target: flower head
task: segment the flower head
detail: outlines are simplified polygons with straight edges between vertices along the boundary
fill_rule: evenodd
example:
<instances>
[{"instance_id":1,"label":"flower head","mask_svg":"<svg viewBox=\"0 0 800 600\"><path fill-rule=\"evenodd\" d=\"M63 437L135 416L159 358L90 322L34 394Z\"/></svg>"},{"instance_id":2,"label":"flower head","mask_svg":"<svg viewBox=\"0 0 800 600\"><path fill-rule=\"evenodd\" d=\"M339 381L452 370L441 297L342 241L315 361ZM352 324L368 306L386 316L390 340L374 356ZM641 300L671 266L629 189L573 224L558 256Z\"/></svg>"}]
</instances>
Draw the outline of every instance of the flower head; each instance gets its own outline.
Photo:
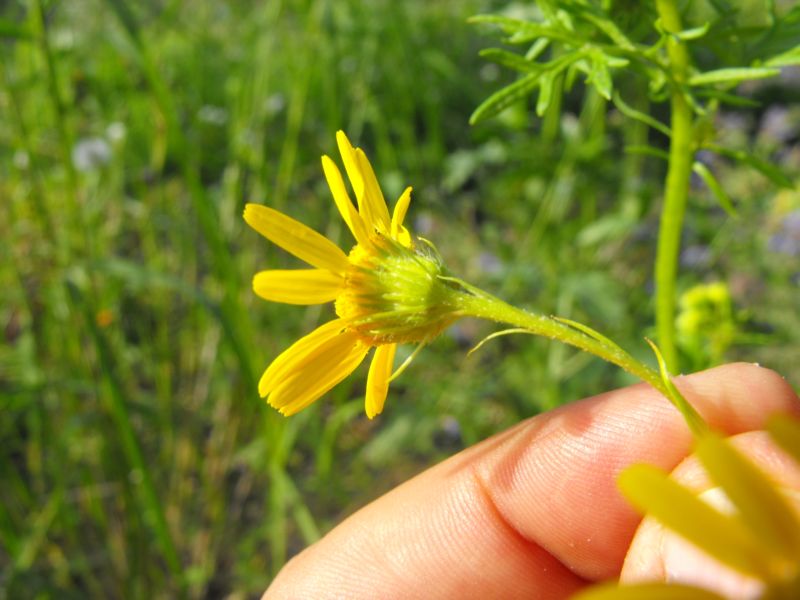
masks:
<instances>
[{"instance_id":1,"label":"flower head","mask_svg":"<svg viewBox=\"0 0 800 600\"><path fill-rule=\"evenodd\" d=\"M322 166L338 210L357 242L348 254L325 237L292 218L265 206L247 204L243 217L248 224L271 241L315 268L299 270L268 270L257 273L253 282L254 291L266 300L303 305L334 302L337 317L299 340L277 357L264 373L259 383L259 394L284 415L293 414L312 403L354 371L374 346L375 350L367 380L365 406L368 417L372 418L382 411L392 373L397 343L426 343L437 335L458 316L454 305L452 284L441 278L445 270L439 255L429 242L414 237L403 224L410 201L411 187L407 188L397 201L391 217L371 165L363 151L352 146L344 133L339 131L337 141L346 172L356 198L357 206L351 201L339 169L329 157L322 156Z\"/></svg>"}]
</instances>

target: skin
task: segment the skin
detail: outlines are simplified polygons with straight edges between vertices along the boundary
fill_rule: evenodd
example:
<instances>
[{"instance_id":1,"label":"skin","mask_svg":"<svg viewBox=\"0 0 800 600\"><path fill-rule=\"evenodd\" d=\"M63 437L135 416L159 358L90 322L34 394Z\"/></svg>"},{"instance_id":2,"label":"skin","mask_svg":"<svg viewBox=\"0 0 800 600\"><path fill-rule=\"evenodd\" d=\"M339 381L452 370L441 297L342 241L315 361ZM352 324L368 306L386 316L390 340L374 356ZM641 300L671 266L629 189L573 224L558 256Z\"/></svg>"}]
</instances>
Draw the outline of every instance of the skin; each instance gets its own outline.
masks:
<instances>
[{"instance_id":1,"label":"skin","mask_svg":"<svg viewBox=\"0 0 800 600\"><path fill-rule=\"evenodd\" d=\"M641 384L579 401L527 420L468 449L418 475L352 515L315 544L288 562L263 596L267 599L300 598L428 598L562 598L592 583L621 576L634 580L665 577L663 531L645 523L637 535L641 518L618 493L615 482L618 473L632 463L645 462L669 471L679 468L677 475L701 490L705 484L690 453L691 437L677 410L649 386ZM678 388L713 427L745 444L749 438L757 440L754 458L790 487L800 490L800 476L759 431L773 412L787 412L800 417L800 402L790 386L775 372L749 364L731 364L674 380Z\"/></svg>"}]
</instances>

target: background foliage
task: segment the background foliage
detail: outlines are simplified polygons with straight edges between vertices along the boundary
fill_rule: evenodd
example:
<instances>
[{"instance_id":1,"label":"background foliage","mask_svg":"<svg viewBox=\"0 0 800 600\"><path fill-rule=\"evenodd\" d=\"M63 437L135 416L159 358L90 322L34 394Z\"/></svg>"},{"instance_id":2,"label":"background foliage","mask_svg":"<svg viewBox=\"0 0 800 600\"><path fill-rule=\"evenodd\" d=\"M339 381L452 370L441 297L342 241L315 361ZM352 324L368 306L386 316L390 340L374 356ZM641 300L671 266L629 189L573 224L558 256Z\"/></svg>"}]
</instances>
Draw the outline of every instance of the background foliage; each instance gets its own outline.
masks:
<instances>
[{"instance_id":1,"label":"background foliage","mask_svg":"<svg viewBox=\"0 0 800 600\"><path fill-rule=\"evenodd\" d=\"M340 128L369 153L387 195L395 198L408 183L415 191L410 215L417 233L434 240L454 273L518 305L579 320L609 335L639 357L650 355L642 336L652 334L652 266L664 165L656 158L622 151L627 144L666 148L666 139L624 116L595 89L578 82L537 118L535 100L517 99L496 117L470 128L467 121L484 99L517 78L477 54L495 41L465 20L476 13L530 14L530 5L471 0L457 2L292 0L237 3L109 0L17 1L0 4L2 83L0 90L0 286L0 415L0 596L246 597L259 593L287 558L365 502L442 457L543 409L630 382L617 370L566 347L526 336L501 338L467 359L466 351L492 328L482 323L460 322L423 353L391 390L385 413L373 422L363 416L364 373L349 379L316 405L293 419L283 419L258 400L254 380L278 351L328 317L329 307L304 309L261 302L250 291L250 276L260 268L296 266L296 262L246 228L240 217L245 201L263 202L287 212L344 244L350 243L324 183L318 156L335 153L334 132ZM800 198L795 188L777 189L765 176L718 156L699 156L732 199L740 218L730 218L700 177L693 184L682 247L680 291L720 280L729 290L708 300L690 293L683 351L692 369L734 358L762 362L800 384L800 314L797 310ZM753 102L719 111L712 126L729 147L754 152L790 174L800 168L800 76L787 68L780 78L752 83L738 91ZM615 72L614 84L642 107L647 95ZM742 26L759 15L763 2L742 2ZM700 26L705 3L697 2L687 18ZM667 107L656 102L648 110L662 118ZM735 45L720 43L717 52L735 52Z\"/></svg>"}]
</instances>

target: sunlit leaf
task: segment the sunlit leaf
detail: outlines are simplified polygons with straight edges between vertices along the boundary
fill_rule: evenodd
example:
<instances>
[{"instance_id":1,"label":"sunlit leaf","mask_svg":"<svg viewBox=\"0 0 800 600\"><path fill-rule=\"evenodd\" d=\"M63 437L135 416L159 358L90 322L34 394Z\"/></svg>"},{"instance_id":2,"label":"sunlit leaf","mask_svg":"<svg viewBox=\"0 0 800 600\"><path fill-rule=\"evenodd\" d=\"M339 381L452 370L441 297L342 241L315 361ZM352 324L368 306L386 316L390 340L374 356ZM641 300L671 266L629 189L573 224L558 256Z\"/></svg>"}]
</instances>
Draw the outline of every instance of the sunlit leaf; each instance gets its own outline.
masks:
<instances>
[{"instance_id":1,"label":"sunlit leaf","mask_svg":"<svg viewBox=\"0 0 800 600\"><path fill-rule=\"evenodd\" d=\"M705 22L702 26L681 31L673 34L676 37L684 41L690 41L699 39L706 35L709 30L710 26L710 22Z\"/></svg>"},{"instance_id":2,"label":"sunlit leaf","mask_svg":"<svg viewBox=\"0 0 800 600\"><path fill-rule=\"evenodd\" d=\"M689 84L693 86L697 86L720 83L734 84L749 80L765 78L776 76L780 73L780 69L763 67L740 67L736 68L725 68L702 73L692 76L689 80Z\"/></svg>"},{"instance_id":3,"label":"sunlit leaf","mask_svg":"<svg viewBox=\"0 0 800 600\"><path fill-rule=\"evenodd\" d=\"M793 188L794 186L792 180L777 167L769 162L743 150L733 150L715 144L707 145L707 148L719 154L748 165L760 172L774 183L780 187Z\"/></svg>"},{"instance_id":4,"label":"sunlit leaf","mask_svg":"<svg viewBox=\"0 0 800 600\"><path fill-rule=\"evenodd\" d=\"M526 43L541 37L546 37L552 39L557 39L567 42L574 41L574 37L571 41L569 33L546 25L498 15L477 15L468 19L468 22L478 24L489 24L499 26L503 32L509 35L508 42L516 44Z\"/></svg>"},{"instance_id":5,"label":"sunlit leaf","mask_svg":"<svg viewBox=\"0 0 800 600\"><path fill-rule=\"evenodd\" d=\"M728 195L708 168L701 162L695 161L692 166L694 172L703 179L704 182L726 212L732 217L738 217L738 213L733 205L732 201Z\"/></svg>"},{"instance_id":6,"label":"sunlit leaf","mask_svg":"<svg viewBox=\"0 0 800 600\"><path fill-rule=\"evenodd\" d=\"M767 60L764 64L768 67L778 67L795 66L800 65L800 44L791 49Z\"/></svg>"},{"instance_id":7,"label":"sunlit leaf","mask_svg":"<svg viewBox=\"0 0 800 600\"><path fill-rule=\"evenodd\" d=\"M750 108L760 107L761 103L754 99L738 95L716 88L709 88L697 89L695 92L698 97L715 99L731 106Z\"/></svg>"},{"instance_id":8,"label":"sunlit leaf","mask_svg":"<svg viewBox=\"0 0 800 600\"><path fill-rule=\"evenodd\" d=\"M543 117L550 105L553 95L555 83L555 77L556 73L552 72L548 72L543 74L539 81L540 85L540 90L536 105L536 113L539 117Z\"/></svg>"},{"instance_id":9,"label":"sunlit leaf","mask_svg":"<svg viewBox=\"0 0 800 600\"><path fill-rule=\"evenodd\" d=\"M592 23L600 30L615 44L619 47L626 50L634 50L635 46L608 16L604 15L595 14L585 11L580 14L584 19Z\"/></svg>"},{"instance_id":10,"label":"sunlit leaf","mask_svg":"<svg viewBox=\"0 0 800 600\"><path fill-rule=\"evenodd\" d=\"M535 62L519 55L508 51L496 48L489 48L479 52L480 56L498 64L509 68L515 70L523 72L541 71L542 67Z\"/></svg>"},{"instance_id":11,"label":"sunlit leaf","mask_svg":"<svg viewBox=\"0 0 800 600\"><path fill-rule=\"evenodd\" d=\"M688 29L676 32L669 31L664 27L661 18L655 20L654 26L665 38L675 38L682 41L691 41L701 38L707 34L710 28L710 22L706 22L702 26Z\"/></svg>"},{"instance_id":12,"label":"sunlit leaf","mask_svg":"<svg viewBox=\"0 0 800 600\"><path fill-rule=\"evenodd\" d=\"M523 99L539 84L539 80L543 74L539 72L534 72L524 76L517 81L495 92L488 98L474 111L469 120L469 124L473 125L482 121L501 112L516 102Z\"/></svg>"},{"instance_id":13,"label":"sunlit leaf","mask_svg":"<svg viewBox=\"0 0 800 600\"><path fill-rule=\"evenodd\" d=\"M615 91L612 96L613 103L623 114L629 117L642 122L655 129L668 137L672 136L668 126L647 114L637 110L630 106L624 101L619 93Z\"/></svg>"},{"instance_id":14,"label":"sunlit leaf","mask_svg":"<svg viewBox=\"0 0 800 600\"><path fill-rule=\"evenodd\" d=\"M538 57L542 55L546 49L550 46L551 41L547 38L542 37L536 40L531 46L525 54L525 59L529 61L535 61Z\"/></svg>"},{"instance_id":15,"label":"sunlit leaf","mask_svg":"<svg viewBox=\"0 0 800 600\"><path fill-rule=\"evenodd\" d=\"M607 63L601 53L597 52L592 55L591 62L591 70L589 75L588 82L593 84L599 93L607 100L611 100L612 84L611 77Z\"/></svg>"}]
</instances>

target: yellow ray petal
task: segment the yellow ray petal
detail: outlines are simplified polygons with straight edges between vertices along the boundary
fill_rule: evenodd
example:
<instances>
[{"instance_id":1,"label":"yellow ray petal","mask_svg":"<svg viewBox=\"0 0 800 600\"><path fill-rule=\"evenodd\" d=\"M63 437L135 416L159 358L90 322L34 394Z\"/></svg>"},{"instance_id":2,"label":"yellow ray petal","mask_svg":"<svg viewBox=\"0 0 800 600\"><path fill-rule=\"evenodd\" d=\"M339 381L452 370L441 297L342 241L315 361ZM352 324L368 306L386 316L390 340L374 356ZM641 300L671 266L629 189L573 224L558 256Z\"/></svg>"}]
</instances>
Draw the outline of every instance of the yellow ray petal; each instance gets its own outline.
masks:
<instances>
[{"instance_id":1,"label":"yellow ray petal","mask_svg":"<svg viewBox=\"0 0 800 600\"><path fill-rule=\"evenodd\" d=\"M636 464L624 470L618 478L618 485L629 502L711 556L746 575L751 575L763 580L771 576L768 560L763 553L763 546L749 533L740 520L720 513L656 468L646 464Z\"/></svg>"},{"instance_id":2,"label":"yellow ray petal","mask_svg":"<svg viewBox=\"0 0 800 600\"><path fill-rule=\"evenodd\" d=\"M712 480L719 484L736 508L743 523L748 526L754 537L765 543L765 554L777 554L776 559L783 558L789 560L800 555L800 525L793 509L768 477L750 462L745 459L718 435L707 433L698 443L696 453Z\"/></svg>"},{"instance_id":3,"label":"yellow ray petal","mask_svg":"<svg viewBox=\"0 0 800 600\"><path fill-rule=\"evenodd\" d=\"M623 585L614 583L589 587L573 596L571 600L640 600L644 598L648 600L724 600L723 597L705 589L676 583L654 582L628 585Z\"/></svg>"},{"instance_id":4,"label":"yellow ray petal","mask_svg":"<svg viewBox=\"0 0 800 600\"><path fill-rule=\"evenodd\" d=\"M301 305L320 304L335 300L340 292L344 282L343 277L327 270L312 269L308 270L275 270L261 271L254 276L253 283L253 288L256 293L263 298L270 301Z\"/></svg>"},{"instance_id":5,"label":"yellow ray petal","mask_svg":"<svg viewBox=\"0 0 800 600\"><path fill-rule=\"evenodd\" d=\"M770 435L780 447L792 457L796 462L800 463L800 421L786 415L774 415L768 422L767 428Z\"/></svg>"},{"instance_id":6,"label":"yellow ray petal","mask_svg":"<svg viewBox=\"0 0 800 600\"><path fill-rule=\"evenodd\" d=\"M322 156L322 164L324 173L338 209L343 219L355 237L358 243L366 243L369 239L362 219L350 199L345 187L343 179L339 170L333 161L327 156Z\"/></svg>"},{"instance_id":7,"label":"yellow ray petal","mask_svg":"<svg viewBox=\"0 0 800 600\"><path fill-rule=\"evenodd\" d=\"M325 237L301 223L273 209L260 205L250 203L245 206L244 219L250 226L272 242L304 261L317 268L324 269L337 273L344 273L348 266L347 257L341 249Z\"/></svg>"},{"instance_id":8,"label":"yellow ray petal","mask_svg":"<svg viewBox=\"0 0 800 600\"><path fill-rule=\"evenodd\" d=\"M356 148L355 155L360 172L363 179L364 190L363 197L358 197L359 211L367 225L388 233L390 229L390 220L387 206L376 177L367 157L360 148Z\"/></svg>"},{"instance_id":9,"label":"yellow ray petal","mask_svg":"<svg viewBox=\"0 0 800 600\"><path fill-rule=\"evenodd\" d=\"M392 371L397 344L387 344L377 347L369 370L366 387L365 408L368 418L371 419L382 412L389 385L389 381Z\"/></svg>"},{"instance_id":10,"label":"yellow ray petal","mask_svg":"<svg viewBox=\"0 0 800 600\"><path fill-rule=\"evenodd\" d=\"M403 225L404 220L410 203L412 189L409 185L405 190L396 203L393 213L391 223L391 237L399 242L406 247L411 247L412 243L410 233Z\"/></svg>"},{"instance_id":11,"label":"yellow ray petal","mask_svg":"<svg viewBox=\"0 0 800 600\"><path fill-rule=\"evenodd\" d=\"M268 397L268 402L286 416L292 415L311 404L353 372L363 360L370 347L360 340L355 333L345 331L327 343L324 350L284 380Z\"/></svg>"},{"instance_id":12,"label":"yellow ray petal","mask_svg":"<svg viewBox=\"0 0 800 600\"><path fill-rule=\"evenodd\" d=\"M340 130L336 135L337 143L345 168L348 178L349 179L357 200L360 203L364 193L364 183L356 157L355 150L344 132Z\"/></svg>"},{"instance_id":13,"label":"yellow ray petal","mask_svg":"<svg viewBox=\"0 0 800 600\"><path fill-rule=\"evenodd\" d=\"M300 369L308 362L324 350L328 342L340 334L345 328L344 322L340 319L334 319L316 329L294 343L277 357L269 366L261 377L258 387L260 397L265 397L278 385L294 372Z\"/></svg>"}]
</instances>

